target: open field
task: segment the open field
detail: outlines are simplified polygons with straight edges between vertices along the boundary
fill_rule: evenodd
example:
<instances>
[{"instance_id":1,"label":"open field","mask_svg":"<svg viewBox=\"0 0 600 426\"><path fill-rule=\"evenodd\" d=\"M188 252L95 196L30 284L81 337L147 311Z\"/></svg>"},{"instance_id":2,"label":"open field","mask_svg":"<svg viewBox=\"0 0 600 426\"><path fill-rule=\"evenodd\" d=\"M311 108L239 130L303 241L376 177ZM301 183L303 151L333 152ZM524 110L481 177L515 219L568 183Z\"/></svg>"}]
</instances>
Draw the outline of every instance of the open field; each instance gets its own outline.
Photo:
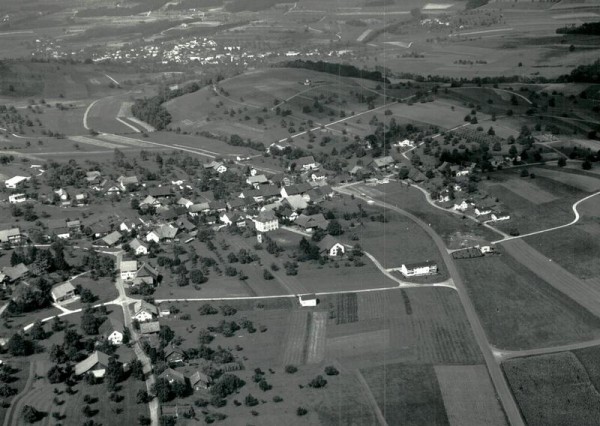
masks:
<instances>
[{"instance_id":1,"label":"open field","mask_svg":"<svg viewBox=\"0 0 600 426\"><path fill-rule=\"evenodd\" d=\"M503 182L499 184L514 193L518 196L538 205L554 201L558 199L555 195L532 183L532 180L520 179L514 179L512 180Z\"/></svg>"},{"instance_id":2,"label":"open field","mask_svg":"<svg viewBox=\"0 0 600 426\"><path fill-rule=\"evenodd\" d=\"M495 391L487 370L484 365L473 365L469 366L434 366L435 371L442 395L449 422L451 426L507 425L502 409L495 397Z\"/></svg>"},{"instance_id":3,"label":"open field","mask_svg":"<svg viewBox=\"0 0 600 426\"><path fill-rule=\"evenodd\" d=\"M600 180L596 177L579 173L572 172L567 170L556 169L552 170L545 168L536 168L531 170L538 175L566 185L569 185L581 191L588 192L594 192L600 190Z\"/></svg>"},{"instance_id":4,"label":"open field","mask_svg":"<svg viewBox=\"0 0 600 426\"><path fill-rule=\"evenodd\" d=\"M596 424L600 411L600 396L590 379L587 370L572 352L564 352L555 354L510 360L503 364L504 371L527 423L532 426L571 425L589 425Z\"/></svg>"},{"instance_id":5,"label":"open field","mask_svg":"<svg viewBox=\"0 0 600 426\"><path fill-rule=\"evenodd\" d=\"M435 208L428 204L423 193L416 189L397 182L391 182L387 184L378 186L374 189L361 185L357 187L368 195L394 205L419 217L431 226L445 241L449 248L467 247L497 238L497 234L467 219L462 219L458 216Z\"/></svg>"},{"instance_id":6,"label":"open field","mask_svg":"<svg viewBox=\"0 0 600 426\"><path fill-rule=\"evenodd\" d=\"M600 336L600 320L585 310L581 306L546 282L510 255L500 248L500 254L474 259L457 260L456 264L464 279L465 284L490 341L494 346L504 349L528 349L591 339Z\"/></svg>"}]
</instances>

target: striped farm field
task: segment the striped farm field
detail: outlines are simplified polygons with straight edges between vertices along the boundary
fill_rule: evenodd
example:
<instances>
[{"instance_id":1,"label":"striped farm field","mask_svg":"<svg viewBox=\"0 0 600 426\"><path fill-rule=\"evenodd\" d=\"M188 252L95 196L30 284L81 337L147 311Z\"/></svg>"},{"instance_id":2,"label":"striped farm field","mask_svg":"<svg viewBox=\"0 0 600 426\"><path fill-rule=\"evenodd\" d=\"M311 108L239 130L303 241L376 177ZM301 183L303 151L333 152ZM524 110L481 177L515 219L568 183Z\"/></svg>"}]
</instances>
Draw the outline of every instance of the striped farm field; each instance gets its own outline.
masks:
<instances>
[{"instance_id":1,"label":"striped farm field","mask_svg":"<svg viewBox=\"0 0 600 426\"><path fill-rule=\"evenodd\" d=\"M600 190L600 178L581 173L575 171L557 170L545 168L536 168L532 171L537 175L565 184L569 185L582 191L588 192L592 192Z\"/></svg>"},{"instance_id":2,"label":"striped farm field","mask_svg":"<svg viewBox=\"0 0 600 426\"><path fill-rule=\"evenodd\" d=\"M285 366L289 364L296 365L300 365L304 363L305 355L305 348L309 322L309 313L306 311L293 311L291 315L290 320L285 338L287 343L284 351L282 364Z\"/></svg>"},{"instance_id":3,"label":"striped farm field","mask_svg":"<svg viewBox=\"0 0 600 426\"><path fill-rule=\"evenodd\" d=\"M358 312L357 293L351 293L349 294L341 294L336 296L337 302L337 308L336 323L341 324L355 322L359 320Z\"/></svg>"},{"instance_id":4,"label":"striped farm field","mask_svg":"<svg viewBox=\"0 0 600 426\"><path fill-rule=\"evenodd\" d=\"M485 365L440 365L434 367L446 410L450 426L478 426L482 425L493 426L506 426L507 422L501 407L496 398L494 388Z\"/></svg>"},{"instance_id":5,"label":"striped farm field","mask_svg":"<svg viewBox=\"0 0 600 426\"><path fill-rule=\"evenodd\" d=\"M307 341L308 339L306 354L306 364L316 364L321 362L325 356L325 343L327 320L328 313L323 311L312 312L311 315Z\"/></svg>"}]
</instances>

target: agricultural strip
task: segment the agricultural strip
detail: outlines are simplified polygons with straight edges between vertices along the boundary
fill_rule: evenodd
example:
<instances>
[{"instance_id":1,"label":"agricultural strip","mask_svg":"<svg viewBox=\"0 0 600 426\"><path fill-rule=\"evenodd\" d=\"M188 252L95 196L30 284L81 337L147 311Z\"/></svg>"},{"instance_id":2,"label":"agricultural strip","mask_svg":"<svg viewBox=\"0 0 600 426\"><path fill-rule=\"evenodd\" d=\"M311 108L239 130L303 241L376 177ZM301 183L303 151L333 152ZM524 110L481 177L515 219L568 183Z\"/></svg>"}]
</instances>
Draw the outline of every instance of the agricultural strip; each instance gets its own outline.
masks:
<instances>
[{"instance_id":1,"label":"agricultural strip","mask_svg":"<svg viewBox=\"0 0 600 426\"><path fill-rule=\"evenodd\" d=\"M287 344L286 344L283 356L283 365L300 365L304 363L305 347L307 337L308 325L308 316L309 312L296 310L292 312L287 332L285 337Z\"/></svg>"},{"instance_id":2,"label":"agricultural strip","mask_svg":"<svg viewBox=\"0 0 600 426\"><path fill-rule=\"evenodd\" d=\"M557 200L558 197L534 184L530 180L520 179L515 179L505 182L499 184L517 195L535 204L542 204Z\"/></svg>"},{"instance_id":3,"label":"agricultural strip","mask_svg":"<svg viewBox=\"0 0 600 426\"><path fill-rule=\"evenodd\" d=\"M587 192L594 192L600 190L600 180L594 177L580 174L543 168L536 168L532 171L537 175L551 179L561 183L569 185L579 189L579 190Z\"/></svg>"},{"instance_id":4,"label":"agricultural strip","mask_svg":"<svg viewBox=\"0 0 600 426\"><path fill-rule=\"evenodd\" d=\"M600 320L552 286L544 281L537 275L504 251L500 245L500 254L473 259L456 260L456 265L460 272L470 297L486 331L490 343L499 348L506 349L530 349L593 339L600 336Z\"/></svg>"},{"instance_id":5,"label":"agricultural strip","mask_svg":"<svg viewBox=\"0 0 600 426\"><path fill-rule=\"evenodd\" d=\"M90 145L97 146L109 149L123 149L124 146L96 139L94 139L82 136L71 136L67 139L77 143L82 143Z\"/></svg>"},{"instance_id":6,"label":"agricultural strip","mask_svg":"<svg viewBox=\"0 0 600 426\"><path fill-rule=\"evenodd\" d=\"M355 356L367 355L374 352L378 353L382 353L389 348L390 342L390 332L388 328L367 332L355 333L344 336L335 337L327 339L327 350L328 358L342 358L348 354Z\"/></svg>"},{"instance_id":7,"label":"agricultural strip","mask_svg":"<svg viewBox=\"0 0 600 426\"><path fill-rule=\"evenodd\" d=\"M439 386L433 366L429 365L395 364L384 365L368 368L361 371L388 424L393 425L413 426L430 425L442 426L450 424L448 420Z\"/></svg>"},{"instance_id":8,"label":"agricultural strip","mask_svg":"<svg viewBox=\"0 0 600 426\"><path fill-rule=\"evenodd\" d=\"M583 281L578 278L556 263L550 260L521 239L509 240L503 244L508 253L533 272L545 281L595 315L600 317L600 288L591 287Z\"/></svg>"},{"instance_id":9,"label":"agricultural strip","mask_svg":"<svg viewBox=\"0 0 600 426\"><path fill-rule=\"evenodd\" d=\"M448 418L451 426L478 426L482 425L493 426L500 426L507 425L502 409L497 401L494 389L485 365L473 365L471 366L435 366L435 371L445 405Z\"/></svg>"},{"instance_id":10,"label":"agricultural strip","mask_svg":"<svg viewBox=\"0 0 600 426\"><path fill-rule=\"evenodd\" d=\"M527 423L531 426L587 425L597 425L600 417L600 395L593 385L587 372L582 364L572 352L564 352L555 354L509 360L503 364L504 371L517 401Z\"/></svg>"},{"instance_id":11,"label":"agricultural strip","mask_svg":"<svg viewBox=\"0 0 600 426\"><path fill-rule=\"evenodd\" d=\"M324 359L325 353L326 334L327 312L320 311L318 312L312 312L308 335L308 344L306 356L306 364L315 364L320 362Z\"/></svg>"}]
</instances>

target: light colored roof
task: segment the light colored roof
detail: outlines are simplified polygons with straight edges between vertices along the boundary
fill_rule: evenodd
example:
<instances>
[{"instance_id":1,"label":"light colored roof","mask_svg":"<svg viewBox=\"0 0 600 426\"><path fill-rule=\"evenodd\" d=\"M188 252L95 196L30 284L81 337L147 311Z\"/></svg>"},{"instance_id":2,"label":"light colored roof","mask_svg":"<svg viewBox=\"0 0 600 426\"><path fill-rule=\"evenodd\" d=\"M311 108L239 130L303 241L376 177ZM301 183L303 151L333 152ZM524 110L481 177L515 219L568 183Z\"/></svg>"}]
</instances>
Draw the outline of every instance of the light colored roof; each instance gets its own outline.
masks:
<instances>
[{"instance_id":1,"label":"light colored roof","mask_svg":"<svg viewBox=\"0 0 600 426\"><path fill-rule=\"evenodd\" d=\"M268 180L264 174L259 175L251 176L247 178L247 182L250 184L259 183L266 183L269 181Z\"/></svg>"},{"instance_id":2,"label":"light colored roof","mask_svg":"<svg viewBox=\"0 0 600 426\"><path fill-rule=\"evenodd\" d=\"M20 229L18 228L10 228L12 229L0 230L0 242L8 241L10 237L20 236Z\"/></svg>"},{"instance_id":3,"label":"light colored roof","mask_svg":"<svg viewBox=\"0 0 600 426\"><path fill-rule=\"evenodd\" d=\"M139 247L143 247L147 248L148 247L139 240L140 239L134 238L129 244L129 245L133 250L137 250Z\"/></svg>"},{"instance_id":4,"label":"light colored roof","mask_svg":"<svg viewBox=\"0 0 600 426\"><path fill-rule=\"evenodd\" d=\"M87 358L79 363L75 367L75 375L81 375L91 370L95 365L99 364L104 367L108 366L109 361L110 357L106 354L100 351L96 351Z\"/></svg>"},{"instance_id":5,"label":"light colored roof","mask_svg":"<svg viewBox=\"0 0 600 426\"><path fill-rule=\"evenodd\" d=\"M147 311L152 313L153 314L158 315L158 309L155 305L151 304L150 303L143 300L140 300L135 302L133 309L135 315L141 311Z\"/></svg>"},{"instance_id":6,"label":"light colored roof","mask_svg":"<svg viewBox=\"0 0 600 426\"><path fill-rule=\"evenodd\" d=\"M122 234L117 231L114 231L103 238L102 237L102 241L104 241L108 246L115 244L122 236Z\"/></svg>"},{"instance_id":7,"label":"light colored roof","mask_svg":"<svg viewBox=\"0 0 600 426\"><path fill-rule=\"evenodd\" d=\"M126 261L121 261L120 267L120 271L123 272L130 272L137 271L138 268L136 260L124 260Z\"/></svg>"},{"instance_id":8,"label":"light colored roof","mask_svg":"<svg viewBox=\"0 0 600 426\"><path fill-rule=\"evenodd\" d=\"M55 299L57 299L63 297L69 293L75 291L75 288L70 281L69 281L62 283L55 286L51 288L51 293Z\"/></svg>"},{"instance_id":9,"label":"light colored roof","mask_svg":"<svg viewBox=\"0 0 600 426\"><path fill-rule=\"evenodd\" d=\"M291 195L286 198L287 201L292 209L297 210L306 208L308 205L307 201L300 195Z\"/></svg>"},{"instance_id":10,"label":"light colored roof","mask_svg":"<svg viewBox=\"0 0 600 426\"><path fill-rule=\"evenodd\" d=\"M418 268L436 266L438 265L433 261L424 261L422 262L418 262L406 264L402 265L404 266L409 270Z\"/></svg>"},{"instance_id":11,"label":"light colored roof","mask_svg":"<svg viewBox=\"0 0 600 426\"><path fill-rule=\"evenodd\" d=\"M6 180L5 183L7 186L14 185L15 185L23 181L31 179L29 178L31 177L19 176L15 176L11 178Z\"/></svg>"},{"instance_id":12,"label":"light colored roof","mask_svg":"<svg viewBox=\"0 0 600 426\"><path fill-rule=\"evenodd\" d=\"M277 218L273 211L269 210L265 210L267 211L261 211L258 216L257 215L256 221L261 222L267 222L277 220Z\"/></svg>"},{"instance_id":13,"label":"light colored roof","mask_svg":"<svg viewBox=\"0 0 600 426\"><path fill-rule=\"evenodd\" d=\"M147 322L140 324L140 331L142 334L155 333L159 332L160 330L160 324L157 320L152 322Z\"/></svg>"},{"instance_id":14,"label":"light colored roof","mask_svg":"<svg viewBox=\"0 0 600 426\"><path fill-rule=\"evenodd\" d=\"M112 317L108 317L101 325L99 328L99 333L104 336L110 335L113 331L117 331L122 333L124 329L124 324L120 321Z\"/></svg>"},{"instance_id":15,"label":"light colored roof","mask_svg":"<svg viewBox=\"0 0 600 426\"><path fill-rule=\"evenodd\" d=\"M14 266L9 266L2 268L2 272L7 276L8 276L11 281L13 281L21 277L30 271L24 263L20 263Z\"/></svg>"}]
</instances>

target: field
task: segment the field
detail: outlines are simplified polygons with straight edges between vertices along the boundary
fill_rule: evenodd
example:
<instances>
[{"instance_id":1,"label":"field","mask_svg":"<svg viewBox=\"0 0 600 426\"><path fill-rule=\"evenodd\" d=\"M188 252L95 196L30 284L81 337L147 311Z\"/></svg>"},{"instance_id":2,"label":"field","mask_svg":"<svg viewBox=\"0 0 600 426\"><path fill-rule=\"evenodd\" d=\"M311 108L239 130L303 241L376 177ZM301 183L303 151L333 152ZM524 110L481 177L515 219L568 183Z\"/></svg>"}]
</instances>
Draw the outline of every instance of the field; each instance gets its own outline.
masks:
<instances>
[{"instance_id":1,"label":"field","mask_svg":"<svg viewBox=\"0 0 600 426\"><path fill-rule=\"evenodd\" d=\"M507 425L502 409L495 397L494 387L489 377L486 367L482 365L475 365L471 366L435 366L435 371L442 395L450 425L454 426L503 425Z\"/></svg>"},{"instance_id":2,"label":"field","mask_svg":"<svg viewBox=\"0 0 600 426\"><path fill-rule=\"evenodd\" d=\"M600 336L600 320L585 310L581 306L546 282L506 252L500 247L501 254L474 259L457 260L456 264L463 277L465 284L490 341L494 346L504 349L527 349L569 343L576 340L587 340Z\"/></svg>"},{"instance_id":3,"label":"field","mask_svg":"<svg viewBox=\"0 0 600 426\"><path fill-rule=\"evenodd\" d=\"M423 194L418 190L396 182L390 182L389 184L381 185L375 189L364 186L358 186L361 192L385 202L396 206L413 214L428 223L444 240L449 248L456 248L467 247L487 241L497 240L498 235L487 229L459 216L435 208L428 204Z\"/></svg>"},{"instance_id":4,"label":"field","mask_svg":"<svg viewBox=\"0 0 600 426\"><path fill-rule=\"evenodd\" d=\"M589 425L596 424L600 411L600 396L585 367L572 351L554 354L518 359L508 361L503 364L504 371L527 423L532 426L573 425Z\"/></svg>"}]
</instances>

